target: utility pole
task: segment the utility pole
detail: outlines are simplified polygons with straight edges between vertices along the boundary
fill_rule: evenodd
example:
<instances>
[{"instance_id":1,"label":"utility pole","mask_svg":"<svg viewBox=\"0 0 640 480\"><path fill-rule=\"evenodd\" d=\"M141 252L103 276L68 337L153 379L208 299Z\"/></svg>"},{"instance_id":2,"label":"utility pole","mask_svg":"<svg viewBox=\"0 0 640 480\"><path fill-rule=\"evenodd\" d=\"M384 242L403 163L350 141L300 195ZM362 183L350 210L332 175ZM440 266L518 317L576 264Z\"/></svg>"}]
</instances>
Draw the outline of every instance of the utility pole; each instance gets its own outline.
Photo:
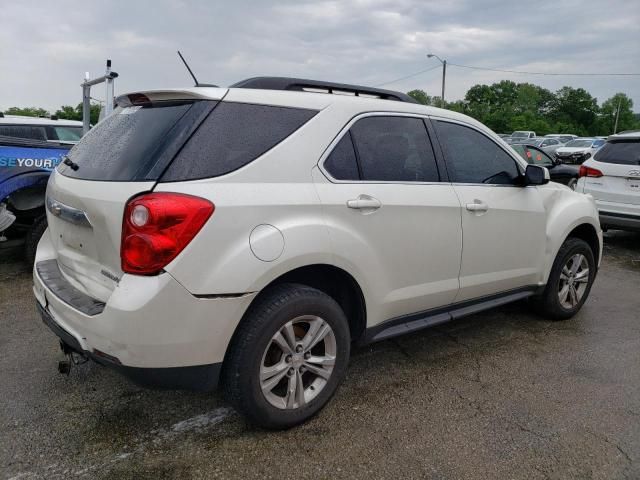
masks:
<instances>
[{"instance_id":1,"label":"utility pole","mask_svg":"<svg viewBox=\"0 0 640 480\"><path fill-rule=\"evenodd\" d=\"M430 53L426 55L429 58L435 57L437 59L442 63L442 82L441 103L441 107L445 109L445 88L446 70L447 60L443 60L438 56L434 54Z\"/></svg>"},{"instance_id":2,"label":"utility pole","mask_svg":"<svg viewBox=\"0 0 640 480\"><path fill-rule=\"evenodd\" d=\"M619 115L621 104L622 97L620 97L619 100L616 112L616 116L615 121L614 130L613 134L615 135L617 131Z\"/></svg>"}]
</instances>

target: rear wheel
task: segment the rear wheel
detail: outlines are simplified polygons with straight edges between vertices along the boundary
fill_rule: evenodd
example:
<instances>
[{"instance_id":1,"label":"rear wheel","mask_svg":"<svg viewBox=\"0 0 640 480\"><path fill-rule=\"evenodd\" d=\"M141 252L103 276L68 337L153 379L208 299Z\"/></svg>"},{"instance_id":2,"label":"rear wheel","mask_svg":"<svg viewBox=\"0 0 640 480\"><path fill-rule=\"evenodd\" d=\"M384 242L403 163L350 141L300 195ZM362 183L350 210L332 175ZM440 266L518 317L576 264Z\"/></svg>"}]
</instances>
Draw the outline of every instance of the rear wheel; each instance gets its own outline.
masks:
<instances>
[{"instance_id":1,"label":"rear wheel","mask_svg":"<svg viewBox=\"0 0 640 480\"><path fill-rule=\"evenodd\" d=\"M33 266L35 259L36 252L39 241L47 227L47 220L46 215L41 215L35 219L28 231L26 236L24 249L25 259L31 267Z\"/></svg>"},{"instance_id":2,"label":"rear wheel","mask_svg":"<svg viewBox=\"0 0 640 480\"><path fill-rule=\"evenodd\" d=\"M571 178L567 184L567 186L573 190L575 190L577 185L578 180L575 178Z\"/></svg>"},{"instance_id":3,"label":"rear wheel","mask_svg":"<svg viewBox=\"0 0 640 480\"><path fill-rule=\"evenodd\" d=\"M333 395L345 375L349 359L350 341L348 322L341 308L332 298L320 291L306 286L294 284L283 284L269 290L251 308L236 333L225 362L223 374L223 389L228 400L254 424L267 428L278 429L287 428L303 422L317 413Z\"/></svg>"},{"instance_id":4,"label":"rear wheel","mask_svg":"<svg viewBox=\"0 0 640 480\"><path fill-rule=\"evenodd\" d=\"M588 244L583 240L577 238L569 237L560 249L555 260L545 289L541 297L533 299L537 310L544 316L556 320L563 320L573 317L580 309L585 302L595 278L596 266L593 252Z\"/></svg>"}]
</instances>

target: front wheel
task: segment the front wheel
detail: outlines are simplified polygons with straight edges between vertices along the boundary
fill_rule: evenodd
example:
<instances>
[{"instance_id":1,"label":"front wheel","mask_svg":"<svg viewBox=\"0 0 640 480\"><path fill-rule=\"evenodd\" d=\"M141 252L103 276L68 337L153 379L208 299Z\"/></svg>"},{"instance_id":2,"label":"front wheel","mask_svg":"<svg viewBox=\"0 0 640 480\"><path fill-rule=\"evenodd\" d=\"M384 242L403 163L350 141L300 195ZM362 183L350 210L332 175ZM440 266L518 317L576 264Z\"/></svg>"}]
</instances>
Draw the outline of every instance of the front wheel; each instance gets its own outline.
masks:
<instances>
[{"instance_id":1,"label":"front wheel","mask_svg":"<svg viewBox=\"0 0 640 480\"><path fill-rule=\"evenodd\" d=\"M348 322L342 309L332 298L320 291L303 285L293 284L283 284L270 289L252 306L240 325L229 350L223 369L223 390L228 400L253 423L266 428L277 429L288 428L305 421L317 413L331 398L345 375L349 359L350 337Z\"/></svg>"},{"instance_id":2,"label":"front wheel","mask_svg":"<svg viewBox=\"0 0 640 480\"><path fill-rule=\"evenodd\" d=\"M583 240L571 237L564 242L557 255L544 291L540 297L534 299L534 305L540 314L548 318L556 320L564 320L573 317L580 309L586 300L595 278L596 266L593 252L588 244Z\"/></svg>"}]
</instances>

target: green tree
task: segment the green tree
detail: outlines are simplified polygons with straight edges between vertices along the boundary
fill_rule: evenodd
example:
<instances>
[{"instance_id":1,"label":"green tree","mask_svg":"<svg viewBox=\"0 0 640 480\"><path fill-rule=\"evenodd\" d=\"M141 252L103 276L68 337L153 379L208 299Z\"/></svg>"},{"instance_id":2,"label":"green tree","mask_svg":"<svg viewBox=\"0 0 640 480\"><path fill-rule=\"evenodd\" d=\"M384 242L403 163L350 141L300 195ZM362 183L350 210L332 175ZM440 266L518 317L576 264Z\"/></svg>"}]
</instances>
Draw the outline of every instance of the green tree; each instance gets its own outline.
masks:
<instances>
[{"instance_id":1,"label":"green tree","mask_svg":"<svg viewBox=\"0 0 640 480\"><path fill-rule=\"evenodd\" d=\"M597 129L596 121L599 109L596 98L592 97L587 91L581 88L576 89L571 87L566 86L558 90L552 103L550 111L550 118L555 122L574 125L576 130L575 133L583 135L595 134Z\"/></svg>"},{"instance_id":2,"label":"green tree","mask_svg":"<svg viewBox=\"0 0 640 480\"><path fill-rule=\"evenodd\" d=\"M65 105L55 112L56 116L61 119L74 120L82 121L82 103L79 103L75 108L69 105ZM92 103L90 107L90 123L94 125L98 122L101 106L96 103Z\"/></svg>"},{"instance_id":3,"label":"green tree","mask_svg":"<svg viewBox=\"0 0 640 480\"><path fill-rule=\"evenodd\" d=\"M4 114L11 115L15 115L35 117L49 117L50 115L48 111L42 108L34 107L27 107L23 108L19 107L11 107L3 112Z\"/></svg>"},{"instance_id":4,"label":"green tree","mask_svg":"<svg viewBox=\"0 0 640 480\"><path fill-rule=\"evenodd\" d=\"M408 92L406 93L414 99L419 103L425 105L432 105L432 101L431 97L427 95L427 93L423 90L419 89L415 89Z\"/></svg>"},{"instance_id":5,"label":"green tree","mask_svg":"<svg viewBox=\"0 0 640 480\"><path fill-rule=\"evenodd\" d=\"M604 135L614 134L616 115L619 107L617 131L631 130L640 127L640 122L637 121L633 112L633 101L625 93L616 93L615 95L604 102L600 108L599 125L597 134Z\"/></svg>"}]
</instances>

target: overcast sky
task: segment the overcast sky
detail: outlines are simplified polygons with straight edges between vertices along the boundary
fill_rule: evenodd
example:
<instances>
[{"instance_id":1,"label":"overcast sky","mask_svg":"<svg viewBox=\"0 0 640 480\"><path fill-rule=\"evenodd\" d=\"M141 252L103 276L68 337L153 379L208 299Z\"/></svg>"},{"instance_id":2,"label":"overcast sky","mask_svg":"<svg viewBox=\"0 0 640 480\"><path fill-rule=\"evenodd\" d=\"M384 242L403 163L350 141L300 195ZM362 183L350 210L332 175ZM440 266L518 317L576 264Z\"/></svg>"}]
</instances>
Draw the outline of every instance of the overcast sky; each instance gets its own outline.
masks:
<instances>
[{"instance_id":1,"label":"overcast sky","mask_svg":"<svg viewBox=\"0 0 640 480\"><path fill-rule=\"evenodd\" d=\"M640 0L540 0L533 2L490 0L366 0L269 2L265 1L161 0L57 1L53 2L0 0L0 110L13 106L40 106L54 110L63 104L78 104L81 100L80 84L86 70L94 77L104 72L104 60L109 57L120 77L116 82L116 94L144 89L190 85L191 80L174 51L180 48L201 81L225 86L244 78L260 75L294 76L374 86L439 64L425 55L430 51L453 63L495 68L550 72L640 72ZM447 73L447 100L460 99L471 85L506 79L533 83L555 90L565 85L585 88L601 101L620 91L632 96L635 111L640 111L640 77L550 77L475 71L451 66ZM432 96L440 93L441 69L437 69L384 87L399 90L424 89ZM104 99L104 88L95 86L91 96Z\"/></svg>"}]
</instances>

